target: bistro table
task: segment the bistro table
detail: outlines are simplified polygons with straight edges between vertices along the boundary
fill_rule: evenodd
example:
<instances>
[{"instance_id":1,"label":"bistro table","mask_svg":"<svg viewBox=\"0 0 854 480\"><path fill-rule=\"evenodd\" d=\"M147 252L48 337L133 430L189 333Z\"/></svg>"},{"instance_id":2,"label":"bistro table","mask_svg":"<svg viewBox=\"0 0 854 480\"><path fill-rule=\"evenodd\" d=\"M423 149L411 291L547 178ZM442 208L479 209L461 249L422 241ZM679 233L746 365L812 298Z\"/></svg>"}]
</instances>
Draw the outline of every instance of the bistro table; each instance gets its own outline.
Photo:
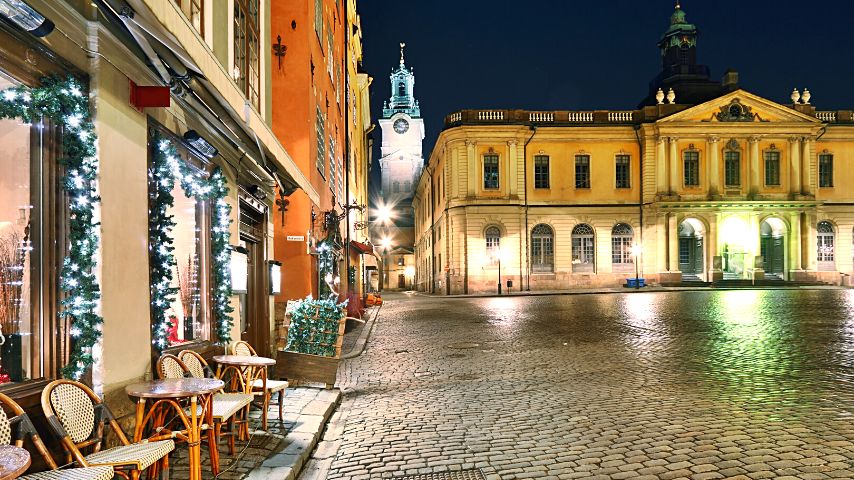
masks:
<instances>
[{"instance_id":1,"label":"bistro table","mask_svg":"<svg viewBox=\"0 0 854 480\"><path fill-rule=\"evenodd\" d=\"M222 379L229 371L233 372L233 379L237 380L239 389L244 393L254 395L253 389L254 385L257 380L261 381L262 392L266 392L268 374L267 373L267 367L277 364L275 360L267 357L243 355L219 355L211 358L218 363L216 377ZM266 406L262 408L262 430L267 430L267 411ZM246 427L248 434L248 423Z\"/></svg>"},{"instance_id":2,"label":"bistro table","mask_svg":"<svg viewBox=\"0 0 854 480\"><path fill-rule=\"evenodd\" d=\"M185 426L187 431L175 432L174 436L186 440L189 450L190 480L201 480L201 469L200 446L202 424L208 425L208 441L215 445L212 428L212 410L211 406L213 393L222 389L225 383L220 380L205 378L182 378L157 380L133 384L126 387L126 392L129 396L137 398L135 435L134 442L141 442L146 424L151 421L155 433L151 439L170 438L174 435L170 431L164 438L163 431L163 422L170 409L174 410L175 416L179 417ZM178 400L187 398L190 400L188 417ZM152 402L151 407L146 414L145 409L148 401ZM218 458L212 458L212 465L218 465ZM215 447L211 452L218 457ZM204 418L200 423L199 416ZM201 412L197 406L201 405Z\"/></svg>"},{"instance_id":3,"label":"bistro table","mask_svg":"<svg viewBox=\"0 0 854 480\"><path fill-rule=\"evenodd\" d=\"M31 464L31 460L29 452L22 448L11 445L0 445L0 480L15 479L25 472Z\"/></svg>"}]
</instances>

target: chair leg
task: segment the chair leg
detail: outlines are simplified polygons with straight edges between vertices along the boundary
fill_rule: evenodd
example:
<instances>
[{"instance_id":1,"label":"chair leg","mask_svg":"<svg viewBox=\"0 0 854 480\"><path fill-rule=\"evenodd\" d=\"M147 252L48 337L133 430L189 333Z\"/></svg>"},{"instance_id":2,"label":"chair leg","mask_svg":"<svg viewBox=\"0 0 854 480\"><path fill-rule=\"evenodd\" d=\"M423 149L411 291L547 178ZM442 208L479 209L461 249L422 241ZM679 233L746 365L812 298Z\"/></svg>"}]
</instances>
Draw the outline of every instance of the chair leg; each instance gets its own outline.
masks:
<instances>
[{"instance_id":1,"label":"chair leg","mask_svg":"<svg viewBox=\"0 0 854 480\"><path fill-rule=\"evenodd\" d=\"M233 415L229 420L229 429L230 433L228 437L229 455L234 456L235 454L235 442L234 444L236 434L235 429L235 421Z\"/></svg>"},{"instance_id":2,"label":"chair leg","mask_svg":"<svg viewBox=\"0 0 854 480\"><path fill-rule=\"evenodd\" d=\"M271 397L271 393L269 391L265 391L263 395L263 400L262 423L262 429L266 432L268 429L268 413L269 405Z\"/></svg>"},{"instance_id":3,"label":"chair leg","mask_svg":"<svg viewBox=\"0 0 854 480\"><path fill-rule=\"evenodd\" d=\"M132 470L131 473L131 480L139 480L140 476L140 471L138 470Z\"/></svg>"},{"instance_id":4,"label":"chair leg","mask_svg":"<svg viewBox=\"0 0 854 480\"><path fill-rule=\"evenodd\" d=\"M218 437L215 433L213 428L209 428L207 432L208 443L209 447L209 453L211 458L212 472L214 476L218 475L220 471L219 457L218 450ZM219 422L216 422L216 425L219 426Z\"/></svg>"},{"instance_id":5,"label":"chair leg","mask_svg":"<svg viewBox=\"0 0 854 480\"><path fill-rule=\"evenodd\" d=\"M279 391L278 396L278 417L280 422L283 422L283 415L284 393L284 389L283 389Z\"/></svg>"}]
</instances>

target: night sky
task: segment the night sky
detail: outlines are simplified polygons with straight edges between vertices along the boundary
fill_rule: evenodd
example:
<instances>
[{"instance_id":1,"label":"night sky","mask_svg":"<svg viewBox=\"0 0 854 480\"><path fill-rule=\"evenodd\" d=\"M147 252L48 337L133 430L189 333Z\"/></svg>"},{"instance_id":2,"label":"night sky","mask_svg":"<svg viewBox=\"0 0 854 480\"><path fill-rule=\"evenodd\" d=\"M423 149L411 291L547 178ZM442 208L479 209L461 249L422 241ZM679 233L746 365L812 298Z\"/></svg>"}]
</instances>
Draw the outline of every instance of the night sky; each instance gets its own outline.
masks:
<instances>
[{"instance_id":1,"label":"night sky","mask_svg":"<svg viewBox=\"0 0 854 480\"><path fill-rule=\"evenodd\" d=\"M460 109L479 108L564 109L634 109L647 92L648 82L660 71L660 55L656 44L666 29L675 4L669 0L621 0L599 1L546 0L512 1L488 0L360 0L357 5L361 18L364 48L363 67L372 77L372 118L381 116L382 102L390 97L389 73L399 62L399 42L406 42L406 64L415 69L415 91L425 122L424 156L427 161L446 115ZM689 22L699 27L698 63L709 65L715 81L730 67L738 71L740 87L777 102L788 103L792 88L808 88L818 110L854 109L854 2L837 0L818 2L721 0L685 0L681 3ZM379 145L381 134L377 127L374 144Z\"/></svg>"}]
</instances>

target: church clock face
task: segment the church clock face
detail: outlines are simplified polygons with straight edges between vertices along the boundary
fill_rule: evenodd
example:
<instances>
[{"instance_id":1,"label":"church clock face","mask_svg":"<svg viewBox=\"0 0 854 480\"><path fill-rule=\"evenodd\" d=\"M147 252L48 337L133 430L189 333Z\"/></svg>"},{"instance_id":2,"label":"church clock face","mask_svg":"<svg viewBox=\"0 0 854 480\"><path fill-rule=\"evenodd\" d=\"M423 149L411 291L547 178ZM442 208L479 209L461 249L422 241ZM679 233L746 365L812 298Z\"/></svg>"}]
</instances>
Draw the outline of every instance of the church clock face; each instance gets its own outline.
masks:
<instances>
[{"instance_id":1,"label":"church clock face","mask_svg":"<svg viewBox=\"0 0 854 480\"><path fill-rule=\"evenodd\" d=\"M395 121L393 125L395 132L399 134L403 134L408 130L409 126L408 122L404 119L400 118Z\"/></svg>"}]
</instances>

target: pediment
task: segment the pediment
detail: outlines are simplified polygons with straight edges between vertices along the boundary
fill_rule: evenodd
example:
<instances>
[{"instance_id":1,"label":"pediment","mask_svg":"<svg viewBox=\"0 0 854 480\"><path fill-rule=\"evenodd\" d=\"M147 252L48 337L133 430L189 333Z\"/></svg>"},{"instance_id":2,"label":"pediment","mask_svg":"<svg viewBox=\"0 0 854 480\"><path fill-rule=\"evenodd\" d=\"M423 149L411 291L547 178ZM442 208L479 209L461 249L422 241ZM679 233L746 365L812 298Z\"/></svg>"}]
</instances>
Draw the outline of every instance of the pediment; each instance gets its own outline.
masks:
<instances>
[{"instance_id":1,"label":"pediment","mask_svg":"<svg viewBox=\"0 0 854 480\"><path fill-rule=\"evenodd\" d=\"M740 89L722 96L679 112L659 120L660 123L687 122L733 123L737 124L752 123L786 122L805 123L822 123L814 117L801 113L788 107Z\"/></svg>"}]
</instances>

